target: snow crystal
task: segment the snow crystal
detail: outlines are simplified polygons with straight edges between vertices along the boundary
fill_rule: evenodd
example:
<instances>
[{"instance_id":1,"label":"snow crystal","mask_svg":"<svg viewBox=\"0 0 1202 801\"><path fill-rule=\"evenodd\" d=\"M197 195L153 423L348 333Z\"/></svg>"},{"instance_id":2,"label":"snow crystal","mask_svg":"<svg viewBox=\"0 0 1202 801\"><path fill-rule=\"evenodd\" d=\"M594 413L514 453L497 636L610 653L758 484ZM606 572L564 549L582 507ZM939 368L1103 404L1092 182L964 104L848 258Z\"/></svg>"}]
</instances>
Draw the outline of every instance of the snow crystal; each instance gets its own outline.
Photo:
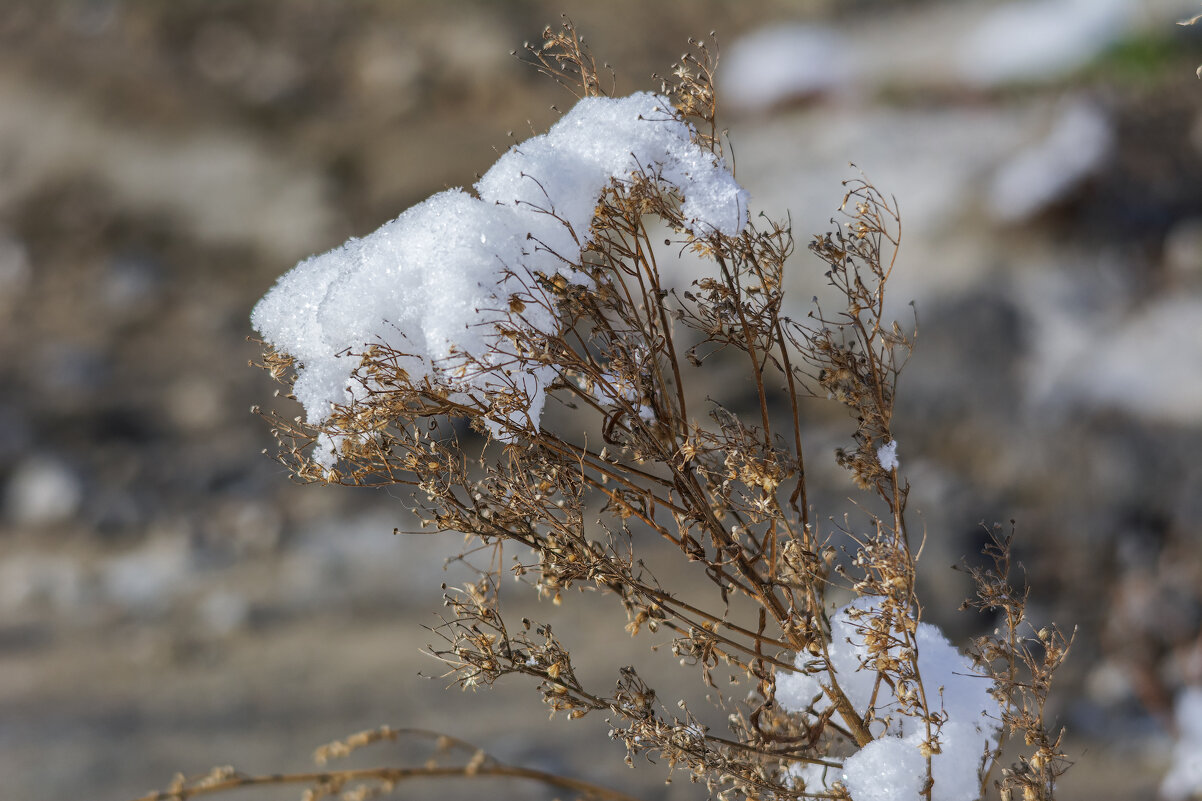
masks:
<instances>
[{"instance_id":1,"label":"snow crystal","mask_svg":"<svg viewBox=\"0 0 1202 801\"><path fill-rule=\"evenodd\" d=\"M878 462L883 469L887 471L896 469L899 465L899 461L897 455L897 442L894 440L878 448L876 454Z\"/></svg>"},{"instance_id":2,"label":"snow crystal","mask_svg":"<svg viewBox=\"0 0 1202 801\"><path fill-rule=\"evenodd\" d=\"M926 726L918 720L904 715L884 685L877 687L876 672L870 667L860 669L869 659L862 623L852 619L852 611L872 616L879 607L880 598L862 597L835 613L831 619L830 664L842 690L858 713L866 712L876 691L875 717L889 720L887 728L878 723L872 730L879 738L845 761L842 781L847 784L854 798L916 799L921 783L913 790L909 782L911 753L917 755L925 778L925 762L919 750L926 736ZM989 694L990 682L977 674L970 659L960 654L934 625L919 622L915 638L918 651L918 666L931 710L947 714L947 720L938 731L940 752L932 757L933 801L971 801L978 796L977 770L985 751L997 744L999 705ZM802 653L794 663L799 672L777 673L777 699L786 711L803 712L820 695L814 709L821 712L827 705L822 687L825 673L811 675L804 672L811 657ZM861 795L851 785L867 788L871 782L878 782L880 795ZM807 771L803 779L816 789L821 781L817 772ZM840 775L832 769L820 785L828 788ZM897 773L889 772L888 786L882 763L895 761Z\"/></svg>"},{"instance_id":3,"label":"snow crystal","mask_svg":"<svg viewBox=\"0 0 1202 801\"><path fill-rule=\"evenodd\" d=\"M1173 751L1173 762L1160 787L1160 795L1170 801L1182 801L1202 795L1202 687L1190 687L1180 692L1175 703L1175 718L1178 730L1178 739Z\"/></svg>"},{"instance_id":4,"label":"snow crystal","mask_svg":"<svg viewBox=\"0 0 1202 801\"><path fill-rule=\"evenodd\" d=\"M352 375L359 352L375 342L407 355L399 363L415 381L424 378L455 392L517 396L519 408L493 414L494 434L505 439L507 429L536 429L553 369L522 358L497 334L496 325L509 322L508 297L530 291L535 273L558 274L583 282L571 267L592 237L590 227L596 203L610 180L625 181L638 172L683 195L682 212L693 234L739 234L747 220L747 196L720 159L696 143L693 127L676 118L667 98L641 92L625 98L584 98L547 132L510 148L475 186L478 197L457 188L438 193L367 236L299 263L255 307L251 322L273 348L294 357L299 366L294 392L311 424L323 423L333 406L353 400L357 391ZM526 304L520 323L534 332L555 330L553 312L539 304ZM336 461L339 437L327 437L313 456L328 468Z\"/></svg>"}]
</instances>

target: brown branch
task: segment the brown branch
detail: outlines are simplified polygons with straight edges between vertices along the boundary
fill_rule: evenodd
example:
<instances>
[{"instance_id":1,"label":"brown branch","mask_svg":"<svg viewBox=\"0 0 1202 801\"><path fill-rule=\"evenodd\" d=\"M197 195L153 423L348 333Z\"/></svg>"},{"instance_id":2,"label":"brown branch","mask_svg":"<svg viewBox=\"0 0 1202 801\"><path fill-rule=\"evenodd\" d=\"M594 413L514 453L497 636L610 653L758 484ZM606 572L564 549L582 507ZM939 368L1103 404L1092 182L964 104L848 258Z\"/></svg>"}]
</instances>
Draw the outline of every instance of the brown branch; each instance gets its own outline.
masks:
<instances>
[{"instance_id":1,"label":"brown branch","mask_svg":"<svg viewBox=\"0 0 1202 801\"><path fill-rule=\"evenodd\" d=\"M139 797L133 801L184 801L191 798L249 788L272 785L331 785L342 786L350 782L374 782L393 784L406 780L428 778L484 778L501 777L533 780L547 785L577 792L600 801L644 801L633 796L585 781L568 778L535 769L486 762L479 765L471 764L459 767L427 766L422 767L359 769L251 776L236 776L194 786L155 792Z\"/></svg>"}]
</instances>

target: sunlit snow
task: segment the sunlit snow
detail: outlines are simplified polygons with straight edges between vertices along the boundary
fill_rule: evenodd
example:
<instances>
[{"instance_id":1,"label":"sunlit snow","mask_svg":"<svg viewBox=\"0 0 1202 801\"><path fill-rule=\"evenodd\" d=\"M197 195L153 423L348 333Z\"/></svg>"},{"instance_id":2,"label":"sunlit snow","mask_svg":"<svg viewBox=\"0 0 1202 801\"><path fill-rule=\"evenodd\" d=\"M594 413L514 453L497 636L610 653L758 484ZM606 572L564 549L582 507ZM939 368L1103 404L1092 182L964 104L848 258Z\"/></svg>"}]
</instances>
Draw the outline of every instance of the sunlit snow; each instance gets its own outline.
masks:
<instances>
[{"instance_id":1,"label":"sunlit snow","mask_svg":"<svg viewBox=\"0 0 1202 801\"><path fill-rule=\"evenodd\" d=\"M867 798L894 801L917 801L923 781L915 783L914 772L920 769L925 780L925 760L919 751L926 736L926 725L904 714L884 683L878 689L877 672L868 666L870 657L862 625L852 614L857 610L872 617L881 599L866 596L839 610L831 618L830 664L842 690L857 712L864 713L875 700L875 718L890 721L886 729L877 724L871 728L879 739L845 761L841 770L820 771L811 766L796 773L810 783L809 792L841 781L858 801ZM986 751L997 744L1000 708L989 692L993 682L977 673L970 658L960 654L934 625L919 622L915 638L918 651L918 667L930 708L947 716L938 733L941 752L932 756L933 801L972 801L979 796L978 768ZM824 673L810 674L804 672L812 656L803 652L794 663L800 672L780 672L777 676L777 700L787 711L802 712L818 697L817 710L827 707L822 684L828 680Z\"/></svg>"},{"instance_id":2,"label":"sunlit snow","mask_svg":"<svg viewBox=\"0 0 1202 801\"><path fill-rule=\"evenodd\" d=\"M512 431L538 428L546 387L554 377L554 369L523 358L497 334L496 325L509 321L508 298L533 286L536 274L574 276L572 267L591 238L593 212L605 187L640 171L683 196L682 212L693 234L738 234L747 220L747 196L719 158L696 142L694 129L677 118L666 97L639 92L626 98L584 98L546 133L510 148L475 186L478 196L456 188L438 193L367 236L305 261L283 276L254 309L251 322L271 346L295 358L300 367L293 391L312 425L325 422L334 404L347 404L362 390L351 377L360 353L370 344L382 344L407 355L401 365L414 381L426 378L447 390L487 396L501 391L519 399L518 408L489 415L496 436L507 439ZM548 307L530 303L522 313L521 326L551 333L557 323ZM328 468L336 461L339 436L327 437L313 457Z\"/></svg>"}]
</instances>

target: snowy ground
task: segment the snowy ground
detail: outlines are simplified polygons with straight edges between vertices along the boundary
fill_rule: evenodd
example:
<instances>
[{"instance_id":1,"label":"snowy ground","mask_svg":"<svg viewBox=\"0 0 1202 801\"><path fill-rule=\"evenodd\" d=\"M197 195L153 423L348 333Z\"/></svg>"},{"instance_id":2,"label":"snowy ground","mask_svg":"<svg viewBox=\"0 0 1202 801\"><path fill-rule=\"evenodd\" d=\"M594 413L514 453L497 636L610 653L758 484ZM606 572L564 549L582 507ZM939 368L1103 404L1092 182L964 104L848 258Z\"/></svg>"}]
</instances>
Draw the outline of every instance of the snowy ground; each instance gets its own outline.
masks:
<instances>
[{"instance_id":1,"label":"snowy ground","mask_svg":"<svg viewBox=\"0 0 1202 801\"><path fill-rule=\"evenodd\" d=\"M683 779L665 790L658 769L610 770L604 760L573 757L562 742L621 757L586 724L549 726L527 687L469 697L443 692L436 665L416 653L437 608L442 560L456 544L393 538L406 521L389 494L296 487L261 453L270 437L248 407L269 400L274 385L245 363L257 355L247 317L254 302L294 261L370 231L435 191L474 183L512 139L544 131L571 101L507 55L566 9L603 57L618 66L620 92L658 88L646 75L667 69L690 35L720 34L730 142L754 209L791 214L799 240L826 227L852 160L900 203L907 228L893 298L918 302L919 350L903 377L898 450L928 533L927 596L952 609L966 589L945 567L980 545L979 522L1014 519L1041 615L1081 627L1058 708L1079 765L1064 782L1064 798L1148 798L1168 762L1171 694L1199 676L1202 568L1202 205L1201 39L1171 22L1197 12L1197 2L1053 0L1040 4L814 2L549 4L142 4L26 2L0 9L0 773L13 797L123 799L220 762L260 771L301 768L311 746L380 723L445 727L511 758L602 778L653 798L697 797ZM815 463L822 514L842 511L840 473ZM799 312L820 286L802 247L793 286ZM816 411L809 453L828 454L844 434ZM970 634L973 625L951 613L937 620L953 638ZM592 615L565 619L583 629L604 625Z\"/></svg>"}]
</instances>

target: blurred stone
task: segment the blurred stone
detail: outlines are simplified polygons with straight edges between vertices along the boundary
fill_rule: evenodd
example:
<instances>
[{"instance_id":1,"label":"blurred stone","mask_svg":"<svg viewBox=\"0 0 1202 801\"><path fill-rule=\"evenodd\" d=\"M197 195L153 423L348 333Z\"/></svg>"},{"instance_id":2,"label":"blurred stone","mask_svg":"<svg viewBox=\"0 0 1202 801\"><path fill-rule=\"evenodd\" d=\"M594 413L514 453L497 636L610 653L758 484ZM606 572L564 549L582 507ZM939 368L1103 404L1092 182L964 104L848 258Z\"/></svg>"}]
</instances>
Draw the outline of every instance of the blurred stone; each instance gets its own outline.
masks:
<instances>
[{"instance_id":1,"label":"blurred stone","mask_svg":"<svg viewBox=\"0 0 1202 801\"><path fill-rule=\"evenodd\" d=\"M127 255L120 255L108 263L101 290L101 301L107 310L122 318L145 317L156 311L161 287L161 277L159 267L148 259Z\"/></svg>"},{"instance_id":2,"label":"blurred stone","mask_svg":"<svg viewBox=\"0 0 1202 801\"><path fill-rule=\"evenodd\" d=\"M221 389L211 377L184 375L172 383L167 392L166 409L173 423L186 430L205 430L214 427L224 418L226 406Z\"/></svg>"},{"instance_id":3,"label":"blurred stone","mask_svg":"<svg viewBox=\"0 0 1202 801\"><path fill-rule=\"evenodd\" d=\"M114 0L80 0L76 2L66 3L59 6L59 19L67 27L77 34L93 37L103 34L110 30L118 19L120 14L120 4Z\"/></svg>"},{"instance_id":4,"label":"blurred stone","mask_svg":"<svg viewBox=\"0 0 1202 801\"><path fill-rule=\"evenodd\" d=\"M227 20L221 19L204 23L196 34L192 47L192 55L198 69L203 76L216 84L230 84L240 80L247 74L258 54L258 45L245 27Z\"/></svg>"},{"instance_id":5,"label":"blurred stone","mask_svg":"<svg viewBox=\"0 0 1202 801\"><path fill-rule=\"evenodd\" d=\"M207 594L198 604L197 611L204 626L212 633L221 637L229 636L245 626L250 614L250 604L244 596L235 592L218 589Z\"/></svg>"},{"instance_id":6,"label":"blurred stone","mask_svg":"<svg viewBox=\"0 0 1202 801\"><path fill-rule=\"evenodd\" d=\"M280 544L283 527L282 519L277 510L265 503L245 502L222 508L220 517L236 552L240 555L261 555L275 552Z\"/></svg>"},{"instance_id":7,"label":"blurred stone","mask_svg":"<svg viewBox=\"0 0 1202 801\"><path fill-rule=\"evenodd\" d=\"M1164 244L1164 264L1167 272L1174 281L1196 287L1202 280L1202 218L1191 218L1177 223L1167 234Z\"/></svg>"},{"instance_id":8,"label":"blurred stone","mask_svg":"<svg viewBox=\"0 0 1202 801\"><path fill-rule=\"evenodd\" d=\"M377 509L366 513L312 521L296 534L287 557L281 564L281 587L277 594L296 609L375 606L404 602L422 602L436 596L442 583L462 576L459 564L449 572L443 568L452 557L463 549L463 539L457 536L426 533L393 535L393 529L399 525L403 531L417 527L409 513Z\"/></svg>"},{"instance_id":9,"label":"blurred stone","mask_svg":"<svg viewBox=\"0 0 1202 801\"><path fill-rule=\"evenodd\" d=\"M1202 153L1202 112L1198 112L1194 117L1189 130L1189 141L1197 153Z\"/></svg>"},{"instance_id":10,"label":"blurred stone","mask_svg":"<svg viewBox=\"0 0 1202 801\"><path fill-rule=\"evenodd\" d=\"M152 535L139 547L106 559L100 568L101 586L106 599L127 611L155 615L167 611L174 599L189 588L192 569L192 551L189 533L183 529Z\"/></svg>"},{"instance_id":11,"label":"blurred stone","mask_svg":"<svg viewBox=\"0 0 1202 801\"><path fill-rule=\"evenodd\" d=\"M445 20L439 19L426 20L415 38L431 47L427 56L437 64L441 73L440 80L476 86L495 84L507 69L513 69L513 60L509 55L515 46L505 17L491 11Z\"/></svg>"},{"instance_id":12,"label":"blurred stone","mask_svg":"<svg viewBox=\"0 0 1202 801\"><path fill-rule=\"evenodd\" d=\"M1134 698L1134 692L1130 678L1126 670L1109 659L1103 659L1097 663L1087 675L1084 688L1091 699L1101 706L1114 706L1128 701Z\"/></svg>"},{"instance_id":13,"label":"blurred stone","mask_svg":"<svg viewBox=\"0 0 1202 801\"><path fill-rule=\"evenodd\" d=\"M83 497L83 486L77 474L59 460L45 455L36 455L27 458L18 464L5 490L5 509L7 517L16 525L44 526L69 520L76 514Z\"/></svg>"},{"instance_id":14,"label":"blurred stone","mask_svg":"<svg viewBox=\"0 0 1202 801\"><path fill-rule=\"evenodd\" d=\"M11 80L0 80L0 152L6 154L0 204L9 205L25 201L62 176L86 175L104 190L98 212L109 215L120 208L123 214L151 216L171 221L178 229L212 246L253 245L283 261L295 260L328 245L334 216L327 199L324 176L291 160L285 150L246 131L205 121L183 130L164 130L106 116L103 103L94 107L73 97L43 92ZM101 237L111 220L101 218L94 227ZM63 221L62 225L77 234L80 224Z\"/></svg>"},{"instance_id":15,"label":"blurred stone","mask_svg":"<svg viewBox=\"0 0 1202 801\"><path fill-rule=\"evenodd\" d=\"M106 381L110 371L109 355L98 350L105 344L97 338L90 344L56 341L42 342L36 349L29 363L38 367L31 374L41 392L59 402L74 405L93 393Z\"/></svg>"},{"instance_id":16,"label":"blurred stone","mask_svg":"<svg viewBox=\"0 0 1202 801\"><path fill-rule=\"evenodd\" d=\"M389 98L388 112L399 116L412 109L419 99L418 89L423 61L413 42L398 30L372 30L357 44L352 69L352 87L365 103L374 103L380 96Z\"/></svg>"},{"instance_id":17,"label":"blurred stone","mask_svg":"<svg viewBox=\"0 0 1202 801\"><path fill-rule=\"evenodd\" d=\"M7 308L24 295L30 283L31 273L27 248L23 242L0 230L0 309Z\"/></svg>"},{"instance_id":18,"label":"blurred stone","mask_svg":"<svg viewBox=\"0 0 1202 801\"><path fill-rule=\"evenodd\" d=\"M45 606L59 612L69 612L82 603L88 597L85 574L79 562L70 556L44 553L18 553L6 556L0 563L0 609L7 613Z\"/></svg>"},{"instance_id":19,"label":"blurred stone","mask_svg":"<svg viewBox=\"0 0 1202 801\"><path fill-rule=\"evenodd\" d=\"M96 533L111 540L121 539L135 535L140 531L145 519L147 510L141 508L134 494L123 488L112 488L95 493L85 508L86 520Z\"/></svg>"},{"instance_id":20,"label":"blurred stone","mask_svg":"<svg viewBox=\"0 0 1202 801\"><path fill-rule=\"evenodd\" d=\"M0 402L0 460L5 464L12 464L20 454L29 447L33 438L28 418L23 407Z\"/></svg>"},{"instance_id":21,"label":"blurred stone","mask_svg":"<svg viewBox=\"0 0 1202 801\"><path fill-rule=\"evenodd\" d=\"M257 103L270 103L278 100L294 91L299 85L303 76L303 69L301 64L293 54L279 47L262 48L250 72L242 83L243 94L247 99Z\"/></svg>"}]
</instances>

